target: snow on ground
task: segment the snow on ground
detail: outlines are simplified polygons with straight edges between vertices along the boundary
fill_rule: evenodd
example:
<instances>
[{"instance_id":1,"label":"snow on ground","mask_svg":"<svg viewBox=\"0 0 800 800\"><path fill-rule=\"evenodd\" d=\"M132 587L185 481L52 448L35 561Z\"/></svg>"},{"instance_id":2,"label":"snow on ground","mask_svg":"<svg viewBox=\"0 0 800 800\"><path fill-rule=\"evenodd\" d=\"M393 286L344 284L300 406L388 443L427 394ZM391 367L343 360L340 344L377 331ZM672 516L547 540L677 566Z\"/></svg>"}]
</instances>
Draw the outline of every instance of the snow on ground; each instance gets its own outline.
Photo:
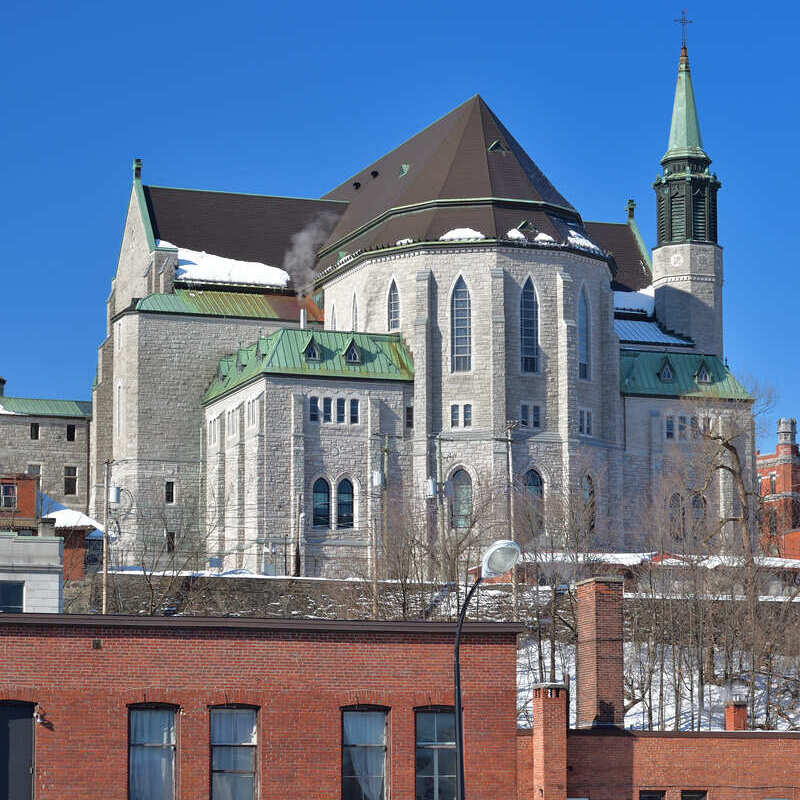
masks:
<instances>
[{"instance_id":1,"label":"snow on ground","mask_svg":"<svg viewBox=\"0 0 800 800\"><path fill-rule=\"evenodd\" d=\"M624 311L641 312L653 317L654 311L654 288L650 286L637 292L627 291L613 291L614 298L613 299L615 311Z\"/></svg>"},{"instance_id":2,"label":"snow on ground","mask_svg":"<svg viewBox=\"0 0 800 800\"><path fill-rule=\"evenodd\" d=\"M472 240L486 239L485 235L480 232L470 228L457 228L449 231L439 237L439 241Z\"/></svg>"},{"instance_id":3,"label":"snow on ground","mask_svg":"<svg viewBox=\"0 0 800 800\"><path fill-rule=\"evenodd\" d=\"M175 276L176 280L209 283L240 284L269 286L285 288L290 279L289 274L282 269L261 263L237 260L184 248L163 240L156 240L156 246L164 248L176 248L178 252L178 263Z\"/></svg>"}]
</instances>

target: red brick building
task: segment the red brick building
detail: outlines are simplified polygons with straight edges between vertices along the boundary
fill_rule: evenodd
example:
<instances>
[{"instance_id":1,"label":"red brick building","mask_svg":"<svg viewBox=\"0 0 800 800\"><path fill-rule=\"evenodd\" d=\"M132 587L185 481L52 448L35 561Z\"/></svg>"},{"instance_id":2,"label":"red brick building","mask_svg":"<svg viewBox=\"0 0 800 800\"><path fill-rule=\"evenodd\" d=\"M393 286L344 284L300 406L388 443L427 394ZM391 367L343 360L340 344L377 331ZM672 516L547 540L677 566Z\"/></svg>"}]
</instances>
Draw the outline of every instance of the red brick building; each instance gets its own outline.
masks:
<instances>
[{"instance_id":1,"label":"red brick building","mask_svg":"<svg viewBox=\"0 0 800 800\"><path fill-rule=\"evenodd\" d=\"M756 462L762 506L762 545L766 552L788 558L800 558L800 452L796 440L796 420L792 418L780 418L777 424L778 441L775 453L763 454L757 451Z\"/></svg>"},{"instance_id":2,"label":"red brick building","mask_svg":"<svg viewBox=\"0 0 800 800\"><path fill-rule=\"evenodd\" d=\"M406 800L453 799L452 652L454 625L437 623L383 623L234 619L21 615L6 615L0 621L0 796L30 798L24 777L31 766L36 800L104 797L110 800L173 797L183 800L213 798ZM744 707L732 705L726 715L727 732L661 733L622 730L622 583L620 578L593 578L578 585L578 729L568 728L566 687L548 683L533 688L534 729L516 729L516 624L467 624L461 652L465 739L466 795L469 800L767 800L800 800L800 733L747 733ZM23 789L8 789L16 779Z\"/></svg>"},{"instance_id":3,"label":"red brick building","mask_svg":"<svg viewBox=\"0 0 800 800\"><path fill-rule=\"evenodd\" d=\"M5 473L0 475L0 530L36 534L39 522L39 512L37 508L38 485L39 477L24 473Z\"/></svg>"}]
</instances>

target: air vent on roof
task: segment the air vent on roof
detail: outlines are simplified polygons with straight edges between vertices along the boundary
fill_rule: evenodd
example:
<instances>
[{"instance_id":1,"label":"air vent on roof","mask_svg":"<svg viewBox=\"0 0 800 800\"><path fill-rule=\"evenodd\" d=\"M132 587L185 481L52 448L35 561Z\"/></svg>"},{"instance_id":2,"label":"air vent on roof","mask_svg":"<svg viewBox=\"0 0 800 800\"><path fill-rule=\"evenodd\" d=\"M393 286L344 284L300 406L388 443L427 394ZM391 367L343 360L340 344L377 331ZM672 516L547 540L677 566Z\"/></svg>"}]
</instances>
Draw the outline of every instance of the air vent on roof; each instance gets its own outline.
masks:
<instances>
[{"instance_id":1,"label":"air vent on roof","mask_svg":"<svg viewBox=\"0 0 800 800\"><path fill-rule=\"evenodd\" d=\"M410 169L410 164L406 163L402 163L399 169L398 177L402 177L406 175L409 171Z\"/></svg>"},{"instance_id":2,"label":"air vent on roof","mask_svg":"<svg viewBox=\"0 0 800 800\"><path fill-rule=\"evenodd\" d=\"M359 181L355 181L354 183L353 181L353 187L356 191L357 190L360 188L361 184Z\"/></svg>"},{"instance_id":3,"label":"air vent on roof","mask_svg":"<svg viewBox=\"0 0 800 800\"><path fill-rule=\"evenodd\" d=\"M371 176L373 179L377 178L379 174L378 170L372 170L371 172Z\"/></svg>"},{"instance_id":4,"label":"air vent on roof","mask_svg":"<svg viewBox=\"0 0 800 800\"><path fill-rule=\"evenodd\" d=\"M523 219L516 227L517 230L522 231L526 229L530 226L530 224L529 220L525 219Z\"/></svg>"},{"instance_id":5,"label":"air vent on roof","mask_svg":"<svg viewBox=\"0 0 800 800\"><path fill-rule=\"evenodd\" d=\"M509 150L508 146L500 139L496 139L489 145L488 150L490 152L508 152Z\"/></svg>"}]
</instances>

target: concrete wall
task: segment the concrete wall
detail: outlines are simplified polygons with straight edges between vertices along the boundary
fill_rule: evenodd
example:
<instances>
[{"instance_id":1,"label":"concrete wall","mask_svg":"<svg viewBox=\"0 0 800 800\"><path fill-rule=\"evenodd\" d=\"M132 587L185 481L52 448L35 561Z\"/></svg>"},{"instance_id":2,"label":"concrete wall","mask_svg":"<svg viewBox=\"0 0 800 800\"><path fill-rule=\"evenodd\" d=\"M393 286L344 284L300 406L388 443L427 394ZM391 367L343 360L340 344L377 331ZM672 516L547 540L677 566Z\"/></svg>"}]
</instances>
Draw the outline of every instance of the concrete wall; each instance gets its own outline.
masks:
<instances>
[{"instance_id":1,"label":"concrete wall","mask_svg":"<svg viewBox=\"0 0 800 800\"><path fill-rule=\"evenodd\" d=\"M62 556L63 540L57 537L31 536L17 536L0 532L0 581L23 582L23 612L28 613L60 613L62 605Z\"/></svg>"}]
</instances>

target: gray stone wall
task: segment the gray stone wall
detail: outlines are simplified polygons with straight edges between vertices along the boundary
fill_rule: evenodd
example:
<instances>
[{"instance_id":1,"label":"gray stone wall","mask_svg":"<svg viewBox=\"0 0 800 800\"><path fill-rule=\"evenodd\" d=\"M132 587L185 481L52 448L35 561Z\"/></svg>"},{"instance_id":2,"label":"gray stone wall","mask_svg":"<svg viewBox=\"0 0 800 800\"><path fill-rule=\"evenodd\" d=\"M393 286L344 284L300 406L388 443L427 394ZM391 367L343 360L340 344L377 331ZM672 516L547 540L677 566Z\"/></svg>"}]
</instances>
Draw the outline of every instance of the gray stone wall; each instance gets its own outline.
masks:
<instances>
[{"instance_id":1,"label":"gray stone wall","mask_svg":"<svg viewBox=\"0 0 800 800\"><path fill-rule=\"evenodd\" d=\"M90 429L89 422L82 418L50 417L15 414L0 414L0 472L27 472L30 465L37 465L40 469L42 491L55 502L83 512L87 511L88 495L89 441ZM77 475L77 494L65 495L65 470L66 466L75 467ZM31 439L31 422L39 425L39 440ZM67 441L67 425L75 425L75 441Z\"/></svg>"}]
</instances>

